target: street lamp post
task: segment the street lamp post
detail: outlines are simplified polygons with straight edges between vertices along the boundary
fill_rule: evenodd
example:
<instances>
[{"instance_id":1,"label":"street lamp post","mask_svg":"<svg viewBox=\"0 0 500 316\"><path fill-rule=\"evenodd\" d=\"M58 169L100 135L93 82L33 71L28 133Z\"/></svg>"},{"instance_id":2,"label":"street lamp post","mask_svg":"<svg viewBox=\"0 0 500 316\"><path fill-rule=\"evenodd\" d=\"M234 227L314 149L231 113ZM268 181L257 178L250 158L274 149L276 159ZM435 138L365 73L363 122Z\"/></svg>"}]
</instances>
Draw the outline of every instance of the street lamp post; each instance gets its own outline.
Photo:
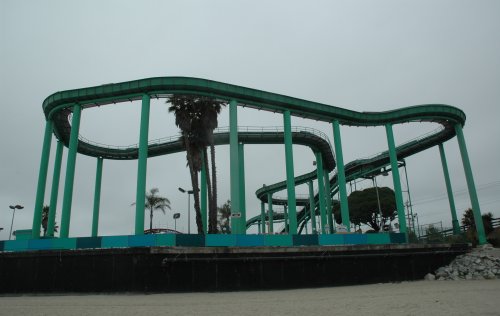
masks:
<instances>
[{"instance_id":1,"label":"street lamp post","mask_svg":"<svg viewBox=\"0 0 500 316\"><path fill-rule=\"evenodd\" d=\"M193 190L189 190L187 191L180 187L179 186L178 190L183 193L187 193L188 199L188 234L190 234L190 195L194 193L194 191Z\"/></svg>"},{"instance_id":2,"label":"street lamp post","mask_svg":"<svg viewBox=\"0 0 500 316\"><path fill-rule=\"evenodd\" d=\"M180 219L180 213L175 213L173 214L174 224L174 229L176 232L176 221L179 217Z\"/></svg>"},{"instance_id":3,"label":"street lamp post","mask_svg":"<svg viewBox=\"0 0 500 316\"><path fill-rule=\"evenodd\" d=\"M378 206L378 210L380 217L381 226L383 226L382 220L383 222L383 217L381 209L380 199L379 195L378 186L376 178L376 176L373 176L372 179L373 185L375 188L377 199Z\"/></svg>"},{"instance_id":4,"label":"street lamp post","mask_svg":"<svg viewBox=\"0 0 500 316\"><path fill-rule=\"evenodd\" d=\"M13 224L14 220L15 212L16 209L23 209L24 207L20 205L16 205L14 206L10 205L9 208L13 210L11 225L9 235L9 240L11 240Z\"/></svg>"}]
</instances>

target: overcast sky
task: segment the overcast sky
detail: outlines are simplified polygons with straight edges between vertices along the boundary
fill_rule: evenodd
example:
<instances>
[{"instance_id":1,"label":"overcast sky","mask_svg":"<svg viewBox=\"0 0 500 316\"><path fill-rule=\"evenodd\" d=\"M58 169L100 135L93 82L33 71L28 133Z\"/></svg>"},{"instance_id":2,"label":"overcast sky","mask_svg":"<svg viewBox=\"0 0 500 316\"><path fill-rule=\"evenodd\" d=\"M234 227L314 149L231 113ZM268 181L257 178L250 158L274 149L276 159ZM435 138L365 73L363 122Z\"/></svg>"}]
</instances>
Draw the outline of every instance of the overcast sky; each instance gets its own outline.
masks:
<instances>
[{"instance_id":1,"label":"overcast sky","mask_svg":"<svg viewBox=\"0 0 500 316\"><path fill-rule=\"evenodd\" d=\"M0 228L0 239L7 239L12 214L8 205L22 204L26 208L17 212L13 229L31 228L44 129L43 100L52 93L64 90L159 76L186 76L204 78L287 95L359 111L384 111L412 105L435 103L454 105L465 111L467 120L464 130L482 210L500 218L500 123L500 1L490 1L217 1L2 1L0 5ZM104 166L99 235L133 234L135 208L129 205L135 200L137 161L105 161ZM436 147L407 159L411 196L420 224L440 222L450 226L450 215L438 148ZM133 102L85 110L82 115L81 135L94 141L112 145L127 145L138 143L140 102ZM176 228L186 232L187 197L178 191L178 187L191 188L184 153L148 159L147 188L156 187L171 200L173 210L155 214L155 226L173 228L173 212L182 212ZM261 207L254 193L259 187L285 179L284 145L249 145L245 147L247 217L258 215ZM96 159L80 155L77 159L70 236L90 236ZM384 127L369 128L341 127L345 163L387 150ZM459 218L470 203L456 138L445 145ZM172 136L178 132L163 100L152 101L150 139ZM282 126L282 115L239 108L239 124L249 126ZM217 151L219 186L219 205L229 198L229 152L227 146L218 146ZM394 126L396 142L401 143L437 128L435 124L412 123ZM295 175L313 170L313 153L307 148L294 145ZM293 117L292 125L315 128L324 132L332 139L332 127L328 124ZM65 149L56 222L60 219L67 150ZM53 140L45 203L49 202L55 144ZM228 126L228 112L225 108L219 118L220 126ZM379 185L392 186L392 177L378 177ZM372 184L366 181L357 184L357 188L367 188ZM297 187L297 194L307 193L307 187Z\"/></svg>"}]
</instances>

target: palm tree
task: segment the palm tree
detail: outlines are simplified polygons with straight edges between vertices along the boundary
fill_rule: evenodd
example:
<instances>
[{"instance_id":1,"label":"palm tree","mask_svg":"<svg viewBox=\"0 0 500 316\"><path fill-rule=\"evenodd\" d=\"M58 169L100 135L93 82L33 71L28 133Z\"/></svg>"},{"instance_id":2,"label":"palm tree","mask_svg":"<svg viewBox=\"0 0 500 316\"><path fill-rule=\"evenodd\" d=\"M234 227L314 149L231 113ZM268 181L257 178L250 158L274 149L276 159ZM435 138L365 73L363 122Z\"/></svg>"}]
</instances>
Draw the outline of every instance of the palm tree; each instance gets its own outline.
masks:
<instances>
[{"instance_id":1,"label":"palm tree","mask_svg":"<svg viewBox=\"0 0 500 316\"><path fill-rule=\"evenodd\" d=\"M196 215L196 220L199 234L203 234L199 196L198 172L200 172L204 163L207 173L206 177L209 203L209 226L208 233L217 233L217 194L215 156L215 149L213 137L213 132L218 124L217 117L225 103L210 97L187 95L172 95L167 99L167 103L170 103L169 112L174 112L176 119L176 125L180 128L188 162L194 194L194 204ZM211 160L212 172L211 177L208 161L207 146L211 147Z\"/></svg>"},{"instance_id":2,"label":"palm tree","mask_svg":"<svg viewBox=\"0 0 500 316\"><path fill-rule=\"evenodd\" d=\"M168 198L157 195L159 193L159 189L157 188L152 188L149 193L146 193L145 203L145 207L149 209L150 211L150 230L152 230L153 216L153 211L156 210L161 210L165 215L165 210L167 207L170 211L171 209L170 202Z\"/></svg>"},{"instance_id":3,"label":"palm tree","mask_svg":"<svg viewBox=\"0 0 500 316\"><path fill-rule=\"evenodd\" d=\"M218 208L218 224L217 222L218 228L220 233L225 234L230 234L231 232L230 218L231 216L231 203L229 199L223 206L219 207Z\"/></svg>"},{"instance_id":4,"label":"palm tree","mask_svg":"<svg viewBox=\"0 0 500 316\"><path fill-rule=\"evenodd\" d=\"M49 206L48 205L44 205L42 209L42 219L41 223L43 230L43 236L46 236L48 225L49 210Z\"/></svg>"},{"instance_id":5,"label":"palm tree","mask_svg":"<svg viewBox=\"0 0 500 316\"><path fill-rule=\"evenodd\" d=\"M153 216L153 212L156 210L161 210L165 215L165 211L168 207L169 211L171 208L169 199L158 195L160 189L156 188L152 188L149 192L146 192L145 201L145 206L150 212L150 231L152 230ZM132 203L133 206L136 203Z\"/></svg>"},{"instance_id":6,"label":"palm tree","mask_svg":"<svg viewBox=\"0 0 500 316\"><path fill-rule=\"evenodd\" d=\"M41 224L43 229L43 236L46 236L48 227L48 223L50 207L48 205L44 205L42 209L42 220ZM58 227L55 222L54 227L54 232L58 232Z\"/></svg>"},{"instance_id":7,"label":"palm tree","mask_svg":"<svg viewBox=\"0 0 500 316\"><path fill-rule=\"evenodd\" d=\"M218 127L218 116L224 103L212 99L207 101L203 109L204 133L205 131L207 145L210 146L211 158L211 174L212 186L209 190L209 232L216 233L217 231L217 182L216 175L215 152L215 147L213 133L214 129ZM210 177L206 147L205 150L205 161L207 173L207 188L209 187Z\"/></svg>"}]
</instances>

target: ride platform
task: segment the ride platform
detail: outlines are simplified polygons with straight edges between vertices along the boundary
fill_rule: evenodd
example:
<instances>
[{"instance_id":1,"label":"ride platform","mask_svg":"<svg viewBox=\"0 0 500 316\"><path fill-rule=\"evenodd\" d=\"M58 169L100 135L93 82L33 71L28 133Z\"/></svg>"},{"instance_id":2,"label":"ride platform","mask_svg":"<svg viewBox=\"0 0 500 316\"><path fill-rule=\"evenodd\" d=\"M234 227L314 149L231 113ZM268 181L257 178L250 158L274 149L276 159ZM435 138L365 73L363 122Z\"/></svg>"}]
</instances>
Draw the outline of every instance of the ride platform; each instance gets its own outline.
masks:
<instances>
[{"instance_id":1,"label":"ride platform","mask_svg":"<svg viewBox=\"0 0 500 316\"><path fill-rule=\"evenodd\" d=\"M2 293L119 292L163 292L252 290L312 287L403 281L421 279L428 273L451 262L455 257L468 251L470 246L466 244L433 244L379 243L367 244L370 234L338 234L317 236L261 235L227 235L222 238L197 235L158 235L26 240L2 242L3 250L0 254L0 280ZM398 241L397 233L392 239ZM17 246L18 250L12 250L13 245ZM329 239L331 244L324 245Z\"/></svg>"}]
</instances>

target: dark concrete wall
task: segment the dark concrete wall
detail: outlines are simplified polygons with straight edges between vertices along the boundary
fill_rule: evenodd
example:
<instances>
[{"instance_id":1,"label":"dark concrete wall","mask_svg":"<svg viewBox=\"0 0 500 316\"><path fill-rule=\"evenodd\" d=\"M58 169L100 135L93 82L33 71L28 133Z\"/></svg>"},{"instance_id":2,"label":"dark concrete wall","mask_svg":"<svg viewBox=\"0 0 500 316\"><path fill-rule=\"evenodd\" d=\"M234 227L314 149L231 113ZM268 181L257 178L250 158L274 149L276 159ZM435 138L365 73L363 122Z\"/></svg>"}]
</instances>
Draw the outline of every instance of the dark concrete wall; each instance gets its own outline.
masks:
<instances>
[{"instance_id":1,"label":"dark concrete wall","mask_svg":"<svg viewBox=\"0 0 500 316\"><path fill-rule=\"evenodd\" d=\"M310 287L410 280L421 279L427 273L449 263L454 257L467 251L468 245L384 245L380 246L349 246L327 247L322 246L241 248L237 247L194 248L176 247L152 247L113 249L48 251L0 253L0 292L5 293L48 292L120 292L125 291L148 292L247 290Z\"/></svg>"}]
</instances>

